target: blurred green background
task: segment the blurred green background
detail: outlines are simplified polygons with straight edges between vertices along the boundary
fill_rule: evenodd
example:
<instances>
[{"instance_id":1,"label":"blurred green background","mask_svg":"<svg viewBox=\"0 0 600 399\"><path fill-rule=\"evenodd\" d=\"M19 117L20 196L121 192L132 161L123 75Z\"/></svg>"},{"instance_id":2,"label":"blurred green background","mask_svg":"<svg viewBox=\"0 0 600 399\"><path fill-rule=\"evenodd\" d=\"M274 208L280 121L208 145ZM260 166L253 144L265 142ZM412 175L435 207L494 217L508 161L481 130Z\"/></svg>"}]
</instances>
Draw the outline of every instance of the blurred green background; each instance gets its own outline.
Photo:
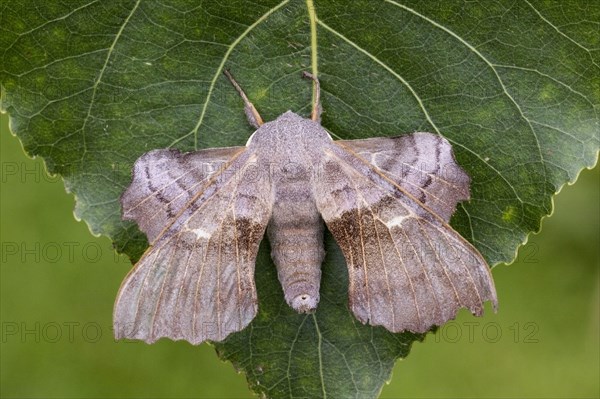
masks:
<instances>
[{"instance_id":1,"label":"blurred green background","mask_svg":"<svg viewBox=\"0 0 600 399\"><path fill-rule=\"evenodd\" d=\"M132 398L212 398L253 397L246 385L244 376L236 373L230 364L221 362L208 344L194 347L187 343L162 340L152 346L137 342L114 342L111 329L112 305L120 283L131 266L125 257L116 256L107 237L92 237L84 222L78 222L73 218L74 197L65 193L61 179L46 176L42 161L27 159L18 140L9 133L7 115L2 115L0 136L1 156L1 298L0 395L7 398L86 398L109 397ZM498 265L493 272L500 302L499 314L489 311L484 318L475 318L465 312L423 343L414 345L410 356L396 365L392 380L382 391L383 398L408 397L438 398L455 397L599 397L600 330L599 323L600 168L583 171L575 187L565 187L555 201L555 214L543 222L543 233L531 236L513 265Z\"/></svg>"}]
</instances>

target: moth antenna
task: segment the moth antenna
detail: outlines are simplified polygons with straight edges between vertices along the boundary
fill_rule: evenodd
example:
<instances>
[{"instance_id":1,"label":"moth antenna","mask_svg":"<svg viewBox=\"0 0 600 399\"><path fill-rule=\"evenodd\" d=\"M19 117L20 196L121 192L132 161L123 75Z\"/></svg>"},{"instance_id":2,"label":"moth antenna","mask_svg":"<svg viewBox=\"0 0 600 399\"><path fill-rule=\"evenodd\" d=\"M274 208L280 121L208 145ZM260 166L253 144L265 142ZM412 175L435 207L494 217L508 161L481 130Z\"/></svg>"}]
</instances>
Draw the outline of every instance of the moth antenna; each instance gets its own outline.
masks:
<instances>
[{"instance_id":1,"label":"moth antenna","mask_svg":"<svg viewBox=\"0 0 600 399\"><path fill-rule=\"evenodd\" d=\"M234 78L228 69L222 71L236 90L243 100L245 105L244 110L249 123L254 127L258 128L265 123L262 118L258 112L255 107L249 100L245 93L241 87Z\"/></svg>"},{"instance_id":2,"label":"moth antenna","mask_svg":"<svg viewBox=\"0 0 600 399\"><path fill-rule=\"evenodd\" d=\"M321 115L322 109L320 101L320 85L319 80L315 76L308 72L304 71L302 74L303 78L311 79L315 85L315 92L314 101L312 109L311 118L314 121L321 122Z\"/></svg>"}]
</instances>

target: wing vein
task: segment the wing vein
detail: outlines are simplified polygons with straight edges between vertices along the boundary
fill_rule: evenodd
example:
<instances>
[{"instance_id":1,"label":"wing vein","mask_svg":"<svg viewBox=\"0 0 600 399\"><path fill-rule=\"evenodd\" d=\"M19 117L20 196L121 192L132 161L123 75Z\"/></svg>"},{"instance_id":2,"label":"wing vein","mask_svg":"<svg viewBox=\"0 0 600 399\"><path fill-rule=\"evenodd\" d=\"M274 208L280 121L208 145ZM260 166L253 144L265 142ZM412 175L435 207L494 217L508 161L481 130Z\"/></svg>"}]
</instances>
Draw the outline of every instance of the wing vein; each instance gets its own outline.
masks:
<instances>
[{"instance_id":1,"label":"wing vein","mask_svg":"<svg viewBox=\"0 0 600 399\"><path fill-rule=\"evenodd\" d=\"M143 281L141 285L140 292L138 296L136 305L136 309L133 320L134 320L134 324L138 317L140 305L142 298L142 294L147 284L147 280L149 275L154 271L157 266L155 262L158 258L164 246L159 246L161 247L156 247L156 255L155 254L153 265L148 271L144 277ZM165 244L171 241L171 240L176 237L175 235L168 238ZM142 258L145 259L145 253ZM136 266L141 263L141 260ZM155 247L151 247L154 249Z\"/></svg>"},{"instance_id":2,"label":"wing vein","mask_svg":"<svg viewBox=\"0 0 600 399\"><path fill-rule=\"evenodd\" d=\"M440 316L442 316L442 310L437 295L433 286L433 283L425 266L421 258L417 254L417 252L411 240L403 229L400 229L402 233L411 247L414 253L416 258L418 259L420 264L429 283L429 287L428 288L432 295L435 300ZM394 242L395 246L397 244Z\"/></svg>"},{"instance_id":3,"label":"wing vein","mask_svg":"<svg viewBox=\"0 0 600 399\"><path fill-rule=\"evenodd\" d=\"M169 260L167 261L166 270L163 276L163 280L161 284L161 288L153 314L149 325L150 327L149 335L152 339L154 336L154 331L156 316L160 308L164 290L165 285L167 280L169 276L169 272L173 264L173 259L177 250L177 246L180 240L181 232L175 235L176 238L172 252L169 257Z\"/></svg>"},{"instance_id":4,"label":"wing vein","mask_svg":"<svg viewBox=\"0 0 600 399\"><path fill-rule=\"evenodd\" d=\"M222 222L219 230L218 247L217 273L216 275L216 294L217 298L216 303L217 310L216 314L217 318L217 327L218 337L222 337L221 330L221 288L220 290L221 282L221 268L222 260L223 238L223 224ZM223 222L227 218L223 217Z\"/></svg>"},{"instance_id":5,"label":"wing vein","mask_svg":"<svg viewBox=\"0 0 600 399\"><path fill-rule=\"evenodd\" d=\"M416 222L421 232L423 237L425 237L428 245L431 249L437 261L437 263L441 265L444 273L451 285L457 301L457 302L461 308L463 305L455 285L448 273L447 267L445 263L441 261L432 243L431 237L427 233L422 227L420 223Z\"/></svg>"},{"instance_id":6,"label":"wing vein","mask_svg":"<svg viewBox=\"0 0 600 399\"><path fill-rule=\"evenodd\" d=\"M396 320L395 309L393 301L393 294L391 289L387 270L386 263L381 245L379 233L377 229L377 224L376 220L380 220L378 218L376 219L374 214L371 208L368 208L372 216L373 220L373 224L375 231L379 250L381 258L385 276L388 293L388 297L387 297L390 308L392 312L392 326L396 327Z\"/></svg>"},{"instance_id":7,"label":"wing vein","mask_svg":"<svg viewBox=\"0 0 600 399\"><path fill-rule=\"evenodd\" d=\"M391 232L391 228L387 228L388 233L393 244L396 252L402 265L403 270L405 274L413 295L413 300L417 314L417 320L419 325L421 325L422 321L420 309L418 303L418 301L412 279L411 279L400 251L399 250ZM402 231L403 233L403 229L399 229Z\"/></svg>"},{"instance_id":8,"label":"wing vein","mask_svg":"<svg viewBox=\"0 0 600 399\"><path fill-rule=\"evenodd\" d=\"M454 245L450 245L450 246L452 250L458 257L463 267L467 272L470 281L474 288L479 301L482 305L482 307L484 302L476 283L471 272L468 267L466 263L464 262L463 258L456 249ZM442 234L447 237L449 237L443 232Z\"/></svg>"},{"instance_id":9,"label":"wing vein","mask_svg":"<svg viewBox=\"0 0 600 399\"><path fill-rule=\"evenodd\" d=\"M175 302L175 315L177 320L181 320L182 313L183 307L179 305L180 303L180 299L182 290L185 283L188 271L190 260L193 254L197 247L197 243L200 241L199 239L194 242L194 245L188 256L186 260L184 271ZM180 328L180 333L183 334L183 330L182 332Z\"/></svg>"},{"instance_id":10,"label":"wing vein","mask_svg":"<svg viewBox=\"0 0 600 399\"><path fill-rule=\"evenodd\" d=\"M367 303L369 311L369 319L371 319L373 314L371 304L371 298L367 268L366 263L365 249L363 237L362 217L361 212L361 207L357 206L356 210L359 230L359 236L361 245L362 259L362 267L364 276L366 293L367 297ZM354 187L355 192L360 195L360 192L352 179L350 179Z\"/></svg>"},{"instance_id":11,"label":"wing vein","mask_svg":"<svg viewBox=\"0 0 600 399\"><path fill-rule=\"evenodd\" d=\"M242 314L242 308L240 303L242 296L241 284L240 271L240 263L239 244L237 226L237 220L234 206L232 209L233 227L234 239L235 243L236 259L236 267L237 287L238 295L236 300L238 313L239 323L239 327L241 327L243 319ZM237 189L236 192L237 195Z\"/></svg>"},{"instance_id":12,"label":"wing vein","mask_svg":"<svg viewBox=\"0 0 600 399\"><path fill-rule=\"evenodd\" d=\"M194 308L192 316L192 340L196 335L196 320L198 312L199 301L198 300L198 295L200 283L204 269L206 265L207 260L210 249L210 243L214 236L211 234L207 241L206 247L202 261L202 262L196 283L196 286L193 299L193 306Z\"/></svg>"}]
</instances>

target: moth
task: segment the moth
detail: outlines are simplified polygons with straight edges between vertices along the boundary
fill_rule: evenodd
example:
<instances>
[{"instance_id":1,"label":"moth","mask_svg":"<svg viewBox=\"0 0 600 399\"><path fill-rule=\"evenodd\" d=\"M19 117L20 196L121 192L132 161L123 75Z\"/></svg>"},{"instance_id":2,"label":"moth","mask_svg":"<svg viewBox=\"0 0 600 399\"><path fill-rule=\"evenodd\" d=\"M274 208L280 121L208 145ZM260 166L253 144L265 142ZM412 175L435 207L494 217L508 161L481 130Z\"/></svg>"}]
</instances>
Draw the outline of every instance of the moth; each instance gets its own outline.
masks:
<instances>
[{"instance_id":1,"label":"moth","mask_svg":"<svg viewBox=\"0 0 600 399\"><path fill-rule=\"evenodd\" d=\"M258 303L254 279L255 259L265 231L287 304L298 312L311 312L317 308L324 249L325 224L345 256L349 278L349 307L358 320L393 331L425 332L454 318L459 308L468 308L474 315L482 315L485 301L498 305L490 269L479 252L447 224L459 201L469 200L470 178L455 160L451 146L445 138L431 133L414 133L397 137L334 141L320 123L319 80L306 72L303 76L314 80L315 99L310 120L288 111L272 122L264 122L237 82L227 70L225 74L242 97L249 122L257 128L244 146L207 149L185 153L170 148L147 152L135 162L132 182L121 197L123 219L136 221L151 245L122 283L114 308L114 329L116 338L140 339L150 343L162 337L198 344L204 341L219 341L247 326L257 314Z\"/></svg>"}]
</instances>

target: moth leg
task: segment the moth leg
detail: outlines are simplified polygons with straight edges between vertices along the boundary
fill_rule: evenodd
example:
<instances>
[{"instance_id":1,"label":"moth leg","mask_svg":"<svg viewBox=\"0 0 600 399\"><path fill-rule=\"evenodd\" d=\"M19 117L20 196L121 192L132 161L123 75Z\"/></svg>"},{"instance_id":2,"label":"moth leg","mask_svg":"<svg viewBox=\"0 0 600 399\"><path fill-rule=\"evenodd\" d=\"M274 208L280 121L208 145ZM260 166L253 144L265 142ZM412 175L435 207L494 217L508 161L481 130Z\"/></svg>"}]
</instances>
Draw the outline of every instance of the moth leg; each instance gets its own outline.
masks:
<instances>
[{"instance_id":1,"label":"moth leg","mask_svg":"<svg viewBox=\"0 0 600 399\"><path fill-rule=\"evenodd\" d=\"M250 125L258 129L264 122L260 115L254 106L249 100L245 93L241 87L237 82L229 71L226 68L223 72L233 86L242 98L245 105L244 110L248 121Z\"/></svg>"},{"instance_id":2,"label":"moth leg","mask_svg":"<svg viewBox=\"0 0 600 399\"><path fill-rule=\"evenodd\" d=\"M314 101L312 109L311 118L314 121L321 122L321 115L322 109L320 101L320 84L318 78L308 72L304 71L302 74L303 78L311 79L315 85L315 92Z\"/></svg>"}]
</instances>

